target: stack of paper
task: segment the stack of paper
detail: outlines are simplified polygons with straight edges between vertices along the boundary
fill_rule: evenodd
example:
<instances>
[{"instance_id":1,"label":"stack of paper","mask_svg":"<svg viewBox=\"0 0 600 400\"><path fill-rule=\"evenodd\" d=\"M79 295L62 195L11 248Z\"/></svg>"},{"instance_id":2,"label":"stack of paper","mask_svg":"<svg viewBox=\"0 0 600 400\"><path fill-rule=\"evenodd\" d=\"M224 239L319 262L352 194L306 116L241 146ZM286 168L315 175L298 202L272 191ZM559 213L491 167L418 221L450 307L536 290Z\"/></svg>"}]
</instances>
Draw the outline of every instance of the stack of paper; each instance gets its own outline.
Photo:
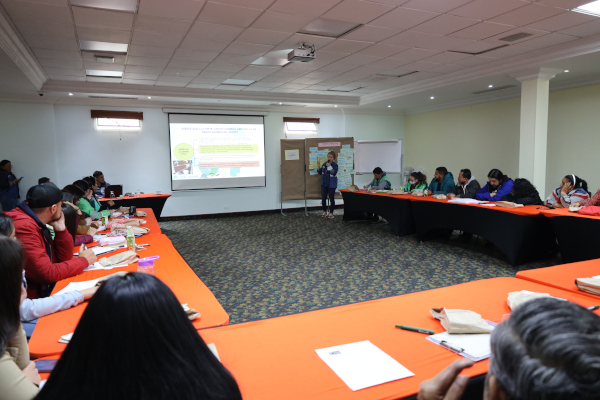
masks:
<instances>
[{"instance_id":1,"label":"stack of paper","mask_svg":"<svg viewBox=\"0 0 600 400\"><path fill-rule=\"evenodd\" d=\"M408 377L414 376L414 374L376 346L369 341L358 342L326 348L316 350L317 355L335 372L350 389L354 391Z\"/></svg>"}]
</instances>

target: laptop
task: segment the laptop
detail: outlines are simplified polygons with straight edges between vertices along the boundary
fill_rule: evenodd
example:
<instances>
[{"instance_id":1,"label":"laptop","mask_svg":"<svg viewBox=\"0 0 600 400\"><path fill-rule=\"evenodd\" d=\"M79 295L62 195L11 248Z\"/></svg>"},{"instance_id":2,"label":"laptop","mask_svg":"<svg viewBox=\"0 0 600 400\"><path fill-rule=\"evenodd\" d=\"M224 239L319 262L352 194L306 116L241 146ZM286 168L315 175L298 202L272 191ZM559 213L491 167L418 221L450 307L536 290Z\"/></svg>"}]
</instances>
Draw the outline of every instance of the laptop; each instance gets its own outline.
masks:
<instances>
[{"instance_id":1,"label":"laptop","mask_svg":"<svg viewBox=\"0 0 600 400\"><path fill-rule=\"evenodd\" d=\"M120 197L123 193L123 185L121 184L119 185L110 185L106 187L105 191L105 195L106 199L111 197L111 191L114 192L115 197Z\"/></svg>"}]
</instances>

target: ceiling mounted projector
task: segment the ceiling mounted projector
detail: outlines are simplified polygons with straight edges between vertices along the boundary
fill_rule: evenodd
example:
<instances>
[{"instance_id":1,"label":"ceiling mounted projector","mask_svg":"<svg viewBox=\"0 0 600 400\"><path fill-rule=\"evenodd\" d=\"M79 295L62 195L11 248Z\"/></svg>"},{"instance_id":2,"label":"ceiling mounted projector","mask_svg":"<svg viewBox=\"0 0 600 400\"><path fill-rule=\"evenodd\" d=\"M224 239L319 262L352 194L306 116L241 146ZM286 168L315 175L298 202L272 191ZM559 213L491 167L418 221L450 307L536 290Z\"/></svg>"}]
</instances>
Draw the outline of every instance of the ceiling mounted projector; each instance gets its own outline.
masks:
<instances>
[{"instance_id":1,"label":"ceiling mounted projector","mask_svg":"<svg viewBox=\"0 0 600 400\"><path fill-rule=\"evenodd\" d=\"M301 43L298 48L291 51L288 55L288 61L293 62L307 62L311 61L315 59L315 49L314 45L308 46L303 43Z\"/></svg>"}]
</instances>

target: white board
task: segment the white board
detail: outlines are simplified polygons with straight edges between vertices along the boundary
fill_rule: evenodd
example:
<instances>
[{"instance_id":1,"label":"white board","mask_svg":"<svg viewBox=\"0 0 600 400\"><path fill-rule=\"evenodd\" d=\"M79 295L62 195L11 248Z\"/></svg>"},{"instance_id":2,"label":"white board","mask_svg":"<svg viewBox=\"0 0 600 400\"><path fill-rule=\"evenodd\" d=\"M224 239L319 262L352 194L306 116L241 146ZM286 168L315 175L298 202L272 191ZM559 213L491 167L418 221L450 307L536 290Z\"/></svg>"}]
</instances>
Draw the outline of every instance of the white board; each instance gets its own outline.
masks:
<instances>
[{"instance_id":1,"label":"white board","mask_svg":"<svg viewBox=\"0 0 600 400\"><path fill-rule=\"evenodd\" d=\"M371 173L375 167L379 167L387 173L402 173L402 140L365 141L355 141L355 169L357 173Z\"/></svg>"}]
</instances>

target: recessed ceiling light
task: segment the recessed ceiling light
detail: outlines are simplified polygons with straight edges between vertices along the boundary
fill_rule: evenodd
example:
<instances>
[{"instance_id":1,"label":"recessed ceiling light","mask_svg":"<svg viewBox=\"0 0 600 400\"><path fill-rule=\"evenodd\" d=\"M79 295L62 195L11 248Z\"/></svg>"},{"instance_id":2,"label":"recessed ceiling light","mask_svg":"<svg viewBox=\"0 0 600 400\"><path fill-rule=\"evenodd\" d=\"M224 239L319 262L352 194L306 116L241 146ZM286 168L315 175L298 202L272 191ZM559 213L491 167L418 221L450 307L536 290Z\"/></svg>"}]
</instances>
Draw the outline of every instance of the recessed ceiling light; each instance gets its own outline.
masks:
<instances>
[{"instance_id":1,"label":"recessed ceiling light","mask_svg":"<svg viewBox=\"0 0 600 400\"><path fill-rule=\"evenodd\" d=\"M337 106L339 105L334 105L335 108L339 107Z\"/></svg>"},{"instance_id":2,"label":"recessed ceiling light","mask_svg":"<svg viewBox=\"0 0 600 400\"><path fill-rule=\"evenodd\" d=\"M362 25L360 24L350 22L327 19L321 18L317 18L299 31L298 33L337 38L356 29Z\"/></svg>"},{"instance_id":3,"label":"recessed ceiling light","mask_svg":"<svg viewBox=\"0 0 600 400\"><path fill-rule=\"evenodd\" d=\"M597 0L580 6L576 8L572 9L572 11L588 14L596 16L600 16L600 0Z\"/></svg>"},{"instance_id":4,"label":"recessed ceiling light","mask_svg":"<svg viewBox=\"0 0 600 400\"><path fill-rule=\"evenodd\" d=\"M280 102L277 104L282 105L282 103Z\"/></svg>"},{"instance_id":5,"label":"recessed ceiling light","mask_svg":"<svg viewBox=\"0 0 600 400\"><path fill-rule=\"evenodd\" d=\"M88 7L100 9L112 10L134 12L136 11L138 0L73 0L69 3L74 6Z\"/></svg>"},{"instance_id":6,"label":"recessed ceiling light","mask_svg":"<svg viewBox=\"0 0 600 400\"><path fill-rule=\"evenodd\" d=\"M106 52L113 53L126 54L128 49L128 44L124 43L114 43L106 42L92 41L80 40L80 49L83 51Z\"/></svg>"},{"instance_id":7,"label":"recessed ceiling light","mask_svg":"<svg viewBox=\"0 0 600 400\"><path fill-rule=\"evenodd\" d=\"M99 77L118 78L122 78L123 76L123 72L121 71L98 70L97 70L86 70L86 76Z\"/></svg>"},{"instance_id":8,"label":"recessed ceiling light","mask_svg":"<svg viewBox=\"0 0 600 400\"><path fill-rule=\"evenodd\" d=\"M490 88L493 88L493 85L491 84L487 86Z\"/></svg>"},{"instance_id":9,"label":"recessed ceiling light","mask_svg":"<svg viewBox=\"0 0 600 400\"><path fill-rule=\"evenodd\" d=\"M150 99L153 97L149 96L146 98Z\"/></svg>"},{"instance_id":10,"label":"recessed ceiling light","mask_svg":"<svg viewBox=\"0 0 600 400\"><path fill-rule=\"evenodd\" d=\"M566 73L567 73L570 71L567 69L563 71Z\"/></svg>"},{"instance_id":11,"label":"recessed ceiling light","mask_svg":"<svg viewBox=\"0 0 600 400\"><path fill-rule=\"evenodd\" d=\"M388 108L391 108L391 105L388 105Z\"/></svg>"},{"instance_id":12,"label":"recessed ceiling light","mask_svg":"<svg viewBox=\"0 0 600 400\"><path fill-rule=\"evenodd\" d=\"M431 101L432 100L436 98L433 96L430 97Z\"/></svg>"},{"instance_id":13,"label":"recessed ceiling light","mask_svg":"<svg viewBox=\"0 0 600 400\"><path fill-rule=\"evenodd\" d=\"M73 96L73 93L70 93L67 95L72 96Z\"/></svg>"},{"instance_id":14,"label":"recessed ceiling light","mask_svg":"<svg viewBox=\"0 0 600 400\"><path fill-rule=\"evenodd\" d=\"M222 84L227 85L248 86L255 82L255 80L248 80L232 79L228 79L224 81L223 80Z\"/></svg>"}]
</instances>

